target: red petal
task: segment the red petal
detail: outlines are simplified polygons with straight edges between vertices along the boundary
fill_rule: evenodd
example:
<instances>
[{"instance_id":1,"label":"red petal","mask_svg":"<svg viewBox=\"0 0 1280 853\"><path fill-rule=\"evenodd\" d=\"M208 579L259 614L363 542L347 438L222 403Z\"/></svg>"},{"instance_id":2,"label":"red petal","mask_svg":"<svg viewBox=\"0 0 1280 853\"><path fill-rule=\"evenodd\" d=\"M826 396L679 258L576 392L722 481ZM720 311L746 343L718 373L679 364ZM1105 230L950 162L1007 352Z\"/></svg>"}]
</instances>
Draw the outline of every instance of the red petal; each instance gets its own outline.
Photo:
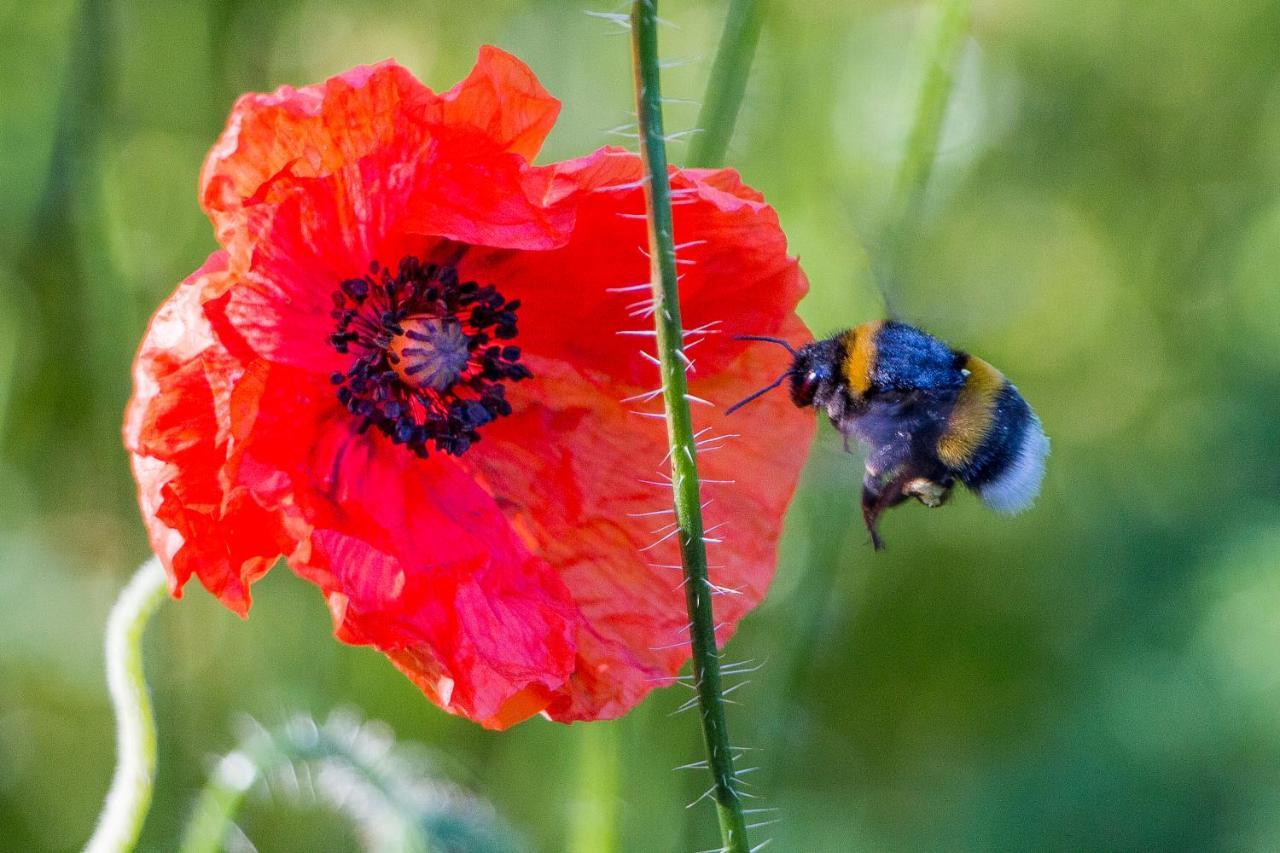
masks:
<instances>
[{"instance_id":1,"label":"red petal","mask_svg":"<svg viewBox=\"0 0 1280 853\"><path fill-rule=\"evenodd\" d=\"M301 177L324 177L387 147L412 151L403 163L417 158L414 148L420 148L442 128L464 129L483 140L484 147L513 154L526 161L533 158L553 123L560 103L548 95L525 64L496 48L484 47L470 76L442 97L435 94L394 61L356 68L318 84L297 89L285 86L270 94L247 94L236 102L225 130L207 158L201 173L201 203L221 233L230 216L257 196L272 179L283 172Z\"/></svg>"},{"instance_id":2,"label":"red petal","mask_svg":"<svg viewBox=\"0 0 1280 853\"><path fill-rule=\"evenodd\" d=\"M245 616L250 606L249 585L266 572L282 550L283 535L278 521L242 491L225 492L219 475L226 456L230 389L243 369L215 340L199 306L202 296L226 286L226 254L219 251L181 285L152 319L134 365L135 391L126 411L124 440L139 487L139 497L151 543L170 575L172 593L177 597L192 573L231 609Z\"/></svg>"},{"instance_id":3,"label":"red petal","mask_svg":"<svg viewBox=\"0 0 1280 853\"><path fill-rule=\"evenodd\" d=\"M289 560L295 572L322 588L333 613L339 639L372 646L386 653L444 708L497 728L516 722L514 709L524 709L524 717L541 709L572 671L578 616L567 588L547 563L527 551L492 498L447 456L418 459L377 433L357 434L355 421L336 403L331 386L300 371L276 365L263 374L254 412L242 412L229 477L248 486L265 505L282 504L301 543Z\"/></svg>"},{"instance_id":4,"label":"red petal","mask_svg":"<svg viewBox=\"0 0 1280 853\"><path fill-rule=\"evenodd\" d=\"M480 129L506 149L532 161L552 127L560 109L560 102L546 92L530 69L516 57L492 46L483 46L471 75L441 97L445 124L468 123Z\"/></svg>"},{"instance_id":5,"label":"red petal","mask_svg":"<svg viewBox=\"0 0 1280 853\"><path fill-rule=\"evenodd\" d=\"M297 89L285 85L270 94L246 94L234 106L226 128L208 156L201 172L201 204L216 224L259 192L262 186L286 167L299 176L326 175L384 146L394 143L401 132L414 126L414 118L430 107L436 96L399 65L389 62L355 68L320 84Z\"/></svg>"}]
</instances>

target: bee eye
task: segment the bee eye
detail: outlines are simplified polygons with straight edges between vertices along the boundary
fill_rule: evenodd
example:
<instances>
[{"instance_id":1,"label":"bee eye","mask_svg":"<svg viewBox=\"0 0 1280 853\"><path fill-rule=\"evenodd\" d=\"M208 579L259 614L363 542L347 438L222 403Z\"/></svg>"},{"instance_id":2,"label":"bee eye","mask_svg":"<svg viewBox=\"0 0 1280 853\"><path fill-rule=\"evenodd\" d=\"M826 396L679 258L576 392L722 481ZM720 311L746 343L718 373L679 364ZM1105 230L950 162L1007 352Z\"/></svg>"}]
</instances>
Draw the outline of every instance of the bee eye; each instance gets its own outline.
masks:
<instances>
[{"instance_id":1,"label":"bee eye","mask_svg":"<svg viewBox=\"0 0 1280 853\"><path fill-rule=\"evenodd\" d=\"M818 389L819 379L816 371L809 371L798 378L793 387L793 400L797 405L806 406L812 403Z\"/></svg>"}]
</instances>

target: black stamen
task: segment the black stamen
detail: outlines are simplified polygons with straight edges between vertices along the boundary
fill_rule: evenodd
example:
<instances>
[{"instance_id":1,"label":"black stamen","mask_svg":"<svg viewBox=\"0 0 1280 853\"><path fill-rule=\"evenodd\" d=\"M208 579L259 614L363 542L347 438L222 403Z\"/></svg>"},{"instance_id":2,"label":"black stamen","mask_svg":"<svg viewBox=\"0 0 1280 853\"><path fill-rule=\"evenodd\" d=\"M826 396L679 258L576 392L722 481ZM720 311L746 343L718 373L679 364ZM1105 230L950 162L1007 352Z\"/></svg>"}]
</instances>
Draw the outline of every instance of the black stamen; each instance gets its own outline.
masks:
<instances>
[{"instance_id":1,"label":"black stamen","mask_svg":"<svg viewBox=\"0 0 1280 853\"><path fill-rule=\"evenodd\" d=\"M374 261L365 276L343 280L333 294L334 331L328 339L337 352L355 357L346 371L331 374L340 404L359 419L356 428L359 433L373 427L419 456L427 456L430 449L458 456L480 439L478 430L498 417L510 415L513 407L506 401L504 382L531 378L532 372L520 362L521 348L513 345L491 345L492 340L509 340L517 336L519 300L507 301L492 284L460 281L454 266L429 263L408 255L392 270Z\"/></svg>"}]
</instances>

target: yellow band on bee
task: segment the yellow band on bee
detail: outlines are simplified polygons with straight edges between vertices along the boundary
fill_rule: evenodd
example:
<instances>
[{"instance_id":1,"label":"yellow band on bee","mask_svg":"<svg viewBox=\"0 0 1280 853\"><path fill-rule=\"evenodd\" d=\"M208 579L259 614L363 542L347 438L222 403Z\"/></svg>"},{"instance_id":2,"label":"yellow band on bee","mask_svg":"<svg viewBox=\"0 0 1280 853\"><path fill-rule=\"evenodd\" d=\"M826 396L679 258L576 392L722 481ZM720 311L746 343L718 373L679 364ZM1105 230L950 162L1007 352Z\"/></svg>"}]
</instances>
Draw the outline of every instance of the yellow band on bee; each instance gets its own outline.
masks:
<instances>
[{"instance_id":1,"label":"yellow band on bee","mask_svg":"<svg viewBox=\"0 0 1280 853\"><path fill-rule=\"evenodd\" d=\"M964 365L969 374L958 396L945 431L938 442L937 453L940 460L949 467L958 468L970 461L991 430L995 415L995 408L998 396L1005 383L1005 377L991 365L971 354Z\"/></svg>"},{"instance_id":2,"label":"yellow band on bee","mask_svg":"<svg viewBox=\"0 0 1280 853\"><path fill-rule=\"evenodd\" d=\"M846 356L842 366L844 377L850 388L856 394L864 394L870 389L877 353L876 339L884 321L875 321L862 324L846 333L845 346Z\"/></svg>"}]
</instances>

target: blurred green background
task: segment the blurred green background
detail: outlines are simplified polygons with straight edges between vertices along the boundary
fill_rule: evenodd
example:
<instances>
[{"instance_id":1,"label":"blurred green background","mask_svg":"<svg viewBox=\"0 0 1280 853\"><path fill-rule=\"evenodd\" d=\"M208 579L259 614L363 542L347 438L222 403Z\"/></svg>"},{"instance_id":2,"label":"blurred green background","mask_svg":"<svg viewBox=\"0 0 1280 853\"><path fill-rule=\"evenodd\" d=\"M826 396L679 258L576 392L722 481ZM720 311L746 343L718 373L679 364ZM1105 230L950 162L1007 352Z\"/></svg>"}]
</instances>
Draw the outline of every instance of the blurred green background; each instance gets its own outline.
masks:
<instances>
[{"instance_id":1,"label":"blurred green background","mask_svg":"<svg viewBox=\"0 0 1280 853\"><path fill-rule=\"evenodd\" d=\"M968 496L935 513L908 507L886 518L887 553L873 555L853 511L860 466L825 426L792 513L773 595L729 644L728 659L766 662L730 710L733 739L752 748L754 791L781 821L758 833L778 850L1272 850L1280 848L1280 39L1280 3L1259 1L976 0L926 202L892 287L901 315L1000 365L1038 410L1054 443L1045 490L1035 510L1011 520L987 513ZM113 765L113 722L104 690L100 634L112 597L147 552L118 431L132 353L151 310L216 244L194 196L198 167L237 93L316 81L351 66L393 55L440 90L464 76L483 42L521 55L565 106L542 159L567 158L621 139L606 132L632 120L627 37L576 2L408 1L2 2L0 37L0 849L75 850L88 837ZM705 789L704 775L670 769L701 757L695 717L667 717L687 696L680 687L658 692L619 724L564 727L537 719L498 735L438 712L376 653L335 643L320 595L280 569L259 585L252 619L242 623L193 584L183 602L165 604L147 634L147 665L161 730L159 780L142 847L171 850L214 757L234 747L237 713L274 726L294 714L352 707L431 749L444 773L488 799L536 850L567 850L596 808L616 809L618 850L698 850L716 845L710 807L683 808ZM935 11L925 3L772 1L729 160L773 202L814 287L801 309L819 335L882 313L871 265L920 83ZM242 832L261 851L344 849L357 844L349 825L322 809L258 790L239 815ZM669 95L700 101L725 10L723 2L665 3ZM670 105L668 129L692 127L697 106Z\"/></svg>"}]
</instances>

